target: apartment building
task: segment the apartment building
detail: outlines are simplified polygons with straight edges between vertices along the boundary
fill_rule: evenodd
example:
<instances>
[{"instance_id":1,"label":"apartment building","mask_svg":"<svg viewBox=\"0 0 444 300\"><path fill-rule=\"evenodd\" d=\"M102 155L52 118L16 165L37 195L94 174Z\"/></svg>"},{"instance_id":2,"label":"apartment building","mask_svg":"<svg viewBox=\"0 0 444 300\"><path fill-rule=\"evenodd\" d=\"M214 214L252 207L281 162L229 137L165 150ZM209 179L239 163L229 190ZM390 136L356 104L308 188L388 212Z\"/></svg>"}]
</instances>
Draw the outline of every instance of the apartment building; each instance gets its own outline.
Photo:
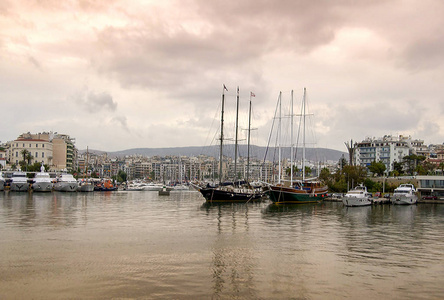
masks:
<instances>
[{"instance_id":1,"label":"apartment building","mask_svg":"<svg viewBox=\"0 0 444 300\"><path fill-rule=\"evenodd\" d=\"M413 154L428 157L430 154L429 148L424 145L424 141L416 139L414 140L409 136L404 136L400 135L396 137L389 135L387 135L381 138L368 138L354 145L354 161L355 165L359 165L367 167L373 162L381 162L385 164L387 173L393 171L394 163L397 162L402 162L404 157Z\"/></svg>"}]
</instances>

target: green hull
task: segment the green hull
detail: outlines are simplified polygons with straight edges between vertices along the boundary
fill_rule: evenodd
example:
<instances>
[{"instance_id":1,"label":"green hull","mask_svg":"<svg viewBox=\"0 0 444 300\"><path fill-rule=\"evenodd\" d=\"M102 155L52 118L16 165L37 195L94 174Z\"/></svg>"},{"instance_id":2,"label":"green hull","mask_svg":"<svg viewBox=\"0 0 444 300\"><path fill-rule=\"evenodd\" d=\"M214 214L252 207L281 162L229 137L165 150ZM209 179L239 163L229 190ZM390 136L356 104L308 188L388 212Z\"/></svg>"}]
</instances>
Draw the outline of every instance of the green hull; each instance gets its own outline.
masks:
<instances>
[{"instance_id":1,"label":"green hull","mask_svg":"<svg viewBox=\"0 0 444 300\"><path fill-rule=\"evenodd\" d=\"M316 194L316 195L305 193L301 193L279 190L270 190L269 195L272 202L278 204L295 204L312 203L316 203L322 201L326 197L326 193Z\"/></svg>"}]
</instances>

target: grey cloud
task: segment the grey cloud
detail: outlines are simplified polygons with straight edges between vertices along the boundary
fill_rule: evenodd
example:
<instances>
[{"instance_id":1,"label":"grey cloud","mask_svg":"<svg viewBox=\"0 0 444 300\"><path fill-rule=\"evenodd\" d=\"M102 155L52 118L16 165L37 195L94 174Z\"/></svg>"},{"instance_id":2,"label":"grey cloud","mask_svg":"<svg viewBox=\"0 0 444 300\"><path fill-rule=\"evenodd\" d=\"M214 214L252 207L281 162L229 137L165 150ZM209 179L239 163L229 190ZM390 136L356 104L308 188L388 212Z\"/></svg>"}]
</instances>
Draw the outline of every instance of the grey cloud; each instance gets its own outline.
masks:
<instances>
[{"instance_id":1,"label":"grey cloud","mask_svg":"<svg viewBox=\"0 0 444 300\"><path fill-rule=\"evenodd\" d=\"M87 89L85 89L80 92L70 97L70 99L79 104L86 110L91 113L98 113L104 111L108 111L112 112L116 111L117 103L113 101L112 97L109 93L105 92L100 93L96 93Z\"/></svg>"},{"instance_id":2,"label":"grey cloud","mask_svg":"<svg viewBox=\"0 0 444 300\"><path fill-rule=\"evenodd\" d=\"M42 71L42 69L41 65L33 56L29 56L28 59L28 60L34 67L40 71Z\"/></svg>"},{"instance_id":3,"label":"grey cloud","mask_svg":"<svg viewBox=\"0 0 444 300\"><path fill-rule=\"evenodd\" d=\"M127 132L131 132L130 131L127 124L127 118L123 116L117 116L113 118L112 117L112 122L116 123L123 129Z\"/></svg>"}]
</instances>

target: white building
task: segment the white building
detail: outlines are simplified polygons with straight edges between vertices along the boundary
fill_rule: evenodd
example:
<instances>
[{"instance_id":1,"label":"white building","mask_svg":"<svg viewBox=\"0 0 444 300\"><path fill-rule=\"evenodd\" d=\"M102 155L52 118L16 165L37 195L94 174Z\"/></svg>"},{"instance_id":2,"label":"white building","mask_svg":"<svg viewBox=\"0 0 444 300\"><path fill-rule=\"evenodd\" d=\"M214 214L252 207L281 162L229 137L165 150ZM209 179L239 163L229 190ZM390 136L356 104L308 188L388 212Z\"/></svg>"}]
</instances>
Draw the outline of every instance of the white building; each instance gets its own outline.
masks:
<instances>
[{"instance_id":1,"label":"white building","mask_svg":"<svg viewBox=\"0 0 444 300\"><path fill-rule=\"evenodd\" d=\"M373 162L381 162L385 164L387 173L393 171L395 162L403 162L403 158L411 154L422 155L428 157L429 154L428 149L424 144L424 140L412 140L410 136L406 137L401 135L397 137L394 137L390 135L387 135L382 138L374 139L376 138L369 138L359 143L355 143L354 148L354 161L355 165L359 165L367 167Z\"/></svg>"}]
</instances>

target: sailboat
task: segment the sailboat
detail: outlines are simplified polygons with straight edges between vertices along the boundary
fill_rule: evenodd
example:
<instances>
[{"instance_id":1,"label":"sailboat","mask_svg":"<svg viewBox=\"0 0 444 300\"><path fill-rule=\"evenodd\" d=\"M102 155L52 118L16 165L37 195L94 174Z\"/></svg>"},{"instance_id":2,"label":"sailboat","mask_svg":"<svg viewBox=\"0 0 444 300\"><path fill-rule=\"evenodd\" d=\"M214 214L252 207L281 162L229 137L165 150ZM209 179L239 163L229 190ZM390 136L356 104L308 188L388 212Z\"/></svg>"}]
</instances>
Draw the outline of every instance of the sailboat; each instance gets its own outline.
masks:
<instances>
[{"instance_id":1,"label":"sailboat","mask_svg":"<svg viewBox=\"0 0 444 300\"><path fill-rule=\"evenodd\" d=\"M305 179L305 166L306 162L305 155L305 122L307 114L306 113L306 90L304 87L304 92L302 105L303 111L302 116L301 114L303 127L302 133L303 137L303 144L302 175L302 180L293 180L293 104L293 91L291 98L291 150L291 178L289 184L286 185L279 180L281 180L280 175L278 184L269 186L268 193L272 202L278 204L291 204L314 203L321 201L326 197L328 191L328 187L318 180L314 179ZM279 173L281 169L281 166L279 166ZM279 97L279 101L281 101L281 97ZM279 159L279 165L281 162Z\"/></svg>"},{"instance_id":2,"label":"sailboat","mask_svg":"<svg viewBox=\"0 0 444 300\"><path fill-rule=\"evenodd\" d=\"M224 84L222 95L221 121L220 150L220 157L219 161L220 165L219 170L219 185L216 187L212 187L208 185L199 189L199 190L206 200L208 202L242 203L261 200L263 194L262 190L255 189L246 181L239 181L224 183L222 181L223 148L224 132L223 134L224 124L224 113L225 91L228 91ZM235 174L236 176L237 158L237 130L238 114L236 114L236 132L235 155ZM239 87L237 90L237 111L238 113L239 101ZM250 97L250 109L249 118L251 121L251 94ZM250 127L250 120L249 125Z\"/></svg>"}]
</instances>

